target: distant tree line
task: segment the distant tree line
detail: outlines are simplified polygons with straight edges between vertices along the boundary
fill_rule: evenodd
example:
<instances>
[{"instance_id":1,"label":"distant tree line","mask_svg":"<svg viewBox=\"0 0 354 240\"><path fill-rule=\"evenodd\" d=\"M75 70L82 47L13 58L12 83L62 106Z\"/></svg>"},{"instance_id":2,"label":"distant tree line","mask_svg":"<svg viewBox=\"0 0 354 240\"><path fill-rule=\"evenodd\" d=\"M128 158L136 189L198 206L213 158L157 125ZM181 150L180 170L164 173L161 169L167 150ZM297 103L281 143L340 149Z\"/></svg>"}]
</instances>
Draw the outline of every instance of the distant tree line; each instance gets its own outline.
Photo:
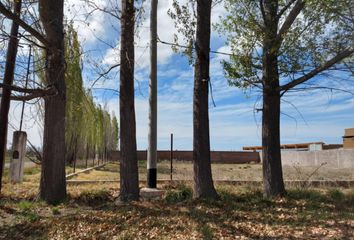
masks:
<instances>
[{"instance_id":1,"label":"distant tree line","mask_svg":"<svg viewBox=\"0 0 354 240\"><path fill-rule=\"evenodd\" d=\"M117 150L118 144L118 122L115 116L112 117L108 110L100 105L95 103L90 90L85 89L82 74L82 50L78 39L77 32L74 28L72 22L65 24L65 54L66 66L65 70L66 96L66 120L65 124L66 164L74 164L77 159L90 159L98 157L101 160L107 158L107 153L113 150ZM38 49L37 56L36 72L42 82L46 85L44 72L45 66L45 58L43 58L41 49Z\"/></svg>"},{"instance_id":2,"label":"distant tree line","mask_svg":"<svg viewBox=\"0 0 354 240\"><path fill-rule=\"evenodd\" d=\"M66 26L65 49L65 57L67 65L65 73L65 79L67 87L66 120L65 136L66 144L66 163L72 163L77 159L90 158L94 158L97 153L100 159L106 159L109 151L118 149L118 122L116 117L111 115L104 107L95 103L90 92L84 88L82 74L82 54L76 31L75 31L71 22Z\"/></svg>"}]
</instances>

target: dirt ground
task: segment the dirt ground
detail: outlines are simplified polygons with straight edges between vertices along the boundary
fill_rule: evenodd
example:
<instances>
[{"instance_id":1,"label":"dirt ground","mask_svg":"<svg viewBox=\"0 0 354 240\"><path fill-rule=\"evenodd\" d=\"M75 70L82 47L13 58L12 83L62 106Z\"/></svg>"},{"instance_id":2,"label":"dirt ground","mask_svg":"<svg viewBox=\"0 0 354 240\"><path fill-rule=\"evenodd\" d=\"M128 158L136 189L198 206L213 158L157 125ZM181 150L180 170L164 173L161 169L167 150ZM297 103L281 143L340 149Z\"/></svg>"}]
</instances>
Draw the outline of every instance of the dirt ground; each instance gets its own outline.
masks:
<instances>
[{"instance_id":1,"label":"dirt ground","mask_svg":"<svg viewBox=\"0 0 354 240\"><path fill-rule=\"evenodd\" d=\"M67 201L57 206L48 205L37 198L39 186L40 168L26 168L23 184L10 184L5 175L2 193L0 197L0 239L353 239L354 219L354 188L288 188L288 193L284 198L266 199L262 196L261 186L249 185L234 186L225 184L216 184L220 200L193 200L191 186L186 183L173 183L157 186L165 191L163 198L156 200L143 200L126 204L115 204L119 191L119 183L67 184L68 196ZM261 175L260 165L213 165L214 178L221 177L239 179L259 179ZM118 179L118 165L112 162L102 169L78 175L77 179ZM312 177L320 179L353 178L353 172L348 170L330 169L319 169ZM191 163L175 164L174 177L190 178L191 170ZM169 179L169 162L161 162L159 166L159 178ZM285 178L302 176L298 170L285 168ZM140 175L145 178L145 163L140 163ZM301 169L304 175L313 173L313 169ZM68 173L73 170L68 168Z\"/></svg>"}]
</instances>

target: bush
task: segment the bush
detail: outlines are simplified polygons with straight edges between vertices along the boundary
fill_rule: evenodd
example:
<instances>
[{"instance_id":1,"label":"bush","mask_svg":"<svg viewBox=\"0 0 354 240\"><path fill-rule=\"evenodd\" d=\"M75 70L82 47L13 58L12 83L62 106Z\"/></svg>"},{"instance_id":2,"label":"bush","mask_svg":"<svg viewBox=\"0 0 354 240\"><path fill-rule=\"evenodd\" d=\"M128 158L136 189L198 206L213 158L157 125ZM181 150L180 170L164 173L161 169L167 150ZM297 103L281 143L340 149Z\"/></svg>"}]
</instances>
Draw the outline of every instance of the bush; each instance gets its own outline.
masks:
<instances>
[{"instance_id":1,"label":"bush","mask_svg":"<svg viewBox=\"0 0 354 240\"><path fill-rule=\"evenodd\" d=\"M206 240L210 240L214 239L214 236L213 231L209 226L205 224L205 226L204 224L201 228L201 232L203 236L203 239Z\"/></svg>"},{"instance_id":2,"label":"bush","mask_svg":"<svg viewBox=\"0 0 354 240\"><path fill-rule=\"evenodd\" d=\"M34 208L34 204L32 202L26 201L20 201L18 205L21 210L21 215L22 215L31 222L34 222L40 219L40 216L35 212Z\"/></svg>"},{"instance_id":3,"label":"bush","mask_svg":"<svg viewBox=\"0 0 354 240\"><path fill-rule=\"evenodd\" d=\"M24 212L26 212L30 211L33 207L33 203L32 202L24 201L20 201L18 205L20 209Z\"/></svg>"},{"instance_id":4,"label":"bush","mask_svg":"<svg viewBox=\"0 0 354 240\"><path fill-rule=\"evenodd\" d=\"M175 203L184 201L192 198L193 194L193 192L191 188L183 184L180 184L175 187L177 188L173 190L169 190L166 194L165 199L166 202L171 203Z\"/></svg>"},{"instance_id":5,"label":"bush","mask_svg":"<svg viewBox=\"0 0 354 240\"><path fill-rule=\"evenodd\" d=\"M59 208L55 207L53 207L52 210L52 214L55 215L60 215L60 211Z\"/></svg>"},{"instance_id":6,"label":"bush","mask_svg":"<svg viewBox=\"0 0 354 240\"><path fill-rule=\"evenodd\" d=\"M38 167L32 167L30 168L25 168L24 170L24 174L27 175L32 175L40 173L41 169Z\"/></svg>"},{"instance_id":7,"label":"bush","mask_svg":"<svg viewBox=\"0 0 354 240\"><path fill-rule=\"evenodd\" d=\"M301 200L307 200L313 202L325 202L328 200L326 196L318 191L312 190L306 190L308 189L302 190L297 189L295 190L289 190L287 195L290 199Z\"/></svg>"},{"instance_id":8,"label":"bush","mask_svg":"<svg viewBox=\"0 0 354 240\"><path fill-rule=\"evenodd\" d=\"M337 189L330 189L328 192L328 196L334 201L343 201L345 197L344 193L341 190Z\"/></svg>"},{"instance_id":9,"label":"bush","mask_svg":"<svg viewBox=\"0 0 354 240\"><path fill-rule=\"evenodd\" d=\"M84 191L79 195L78 200L83 203L90 205L95 205L109 201L111 196L108 190L103 190L96 190Z\"/></svg>"}]
</instances>

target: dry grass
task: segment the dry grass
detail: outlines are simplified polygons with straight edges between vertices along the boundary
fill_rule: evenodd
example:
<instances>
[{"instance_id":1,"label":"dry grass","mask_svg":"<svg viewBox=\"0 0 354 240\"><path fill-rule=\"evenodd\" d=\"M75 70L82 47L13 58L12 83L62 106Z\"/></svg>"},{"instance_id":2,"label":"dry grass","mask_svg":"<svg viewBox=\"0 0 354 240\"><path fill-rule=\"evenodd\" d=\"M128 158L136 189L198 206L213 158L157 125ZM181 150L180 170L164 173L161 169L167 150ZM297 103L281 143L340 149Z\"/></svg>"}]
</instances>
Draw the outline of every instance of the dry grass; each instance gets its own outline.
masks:
<instances>
[{"instance_id":1,"label":"dry grass","mask_svg":"<svg viewBox=\"0 0 354 240\"><path fill-rule=\"evenodd\" d=\"M324 166L316 171L317 167L296 167L286 166L283 168L284 174L284 180L354 180L354 168L337 169L333 168L329 168ZM212 164L213 176L214 180L257 180L262 181L262 166L259 164ZM110 163L103 168L79 175L72 179L79 180L119 180L119 165L115 163ZM191 162L176 162L173 167L173 180L192 180L193 170ZM170 163L167 161L158 162L158 179L170 179ZM146 167L144 162L139 162L139 179L146 179Z\"/></svg>"},{"instance_id":2,"label":"dry grass","mask_svg":"<svg viewBox=\"0 0 354 240\"><path fill-rule=\"evenodd\" d=\"M215 201L195 200L191 199L192 191L189 185L162 185L158 187L166 190L164 198L160 200L133 202L129 204L114 205L114 201L119 195L119 183L68 185L68 200L57 206L51 206L37 200L40 173L39 167L25 169L25 178L22 184L11 185L5 176L0 205L0 239L353 239L354 217L354 189L327 188L289 189L286 198L263 199L260 186L251 185L233 186L222 184L215 184L221 199ZM214 179L230 179L259 180L261 175L261 165L237 165L219 164L213 166ZM118 164L110 163L101 169L79 175L76 179L113 179L118 180ZM332 169L322 168L312 177L316 179L353 179L353 169ZM174 178L187 179L191 178L192 170L191 162L174 163ZM295 169L290 167L284 167L285 179L296 179L300 176L306 178L306 174L311 174L314 169L310 168ZM158 165L159 178L169 179L169 162L163 162ZM141 179L145 178L145 163L141 162L138 167Z\"/></svg>"},{"instance_id":3,"label":"dry grass","mask_svg":"<svg viewBox=\"0 0 354 240\"><path fill-rule=\"evenodd\" d=\"M191 190L188 185L168 186L158 186L166 190L165 198L160 200L134 202L127 204L115 205L114 201L118 192L118 184L100 184L68 186L69 197L67 202L54 207L39 201L33 201L38 185L25 181L22 185L11 186L6 182L3 196L0 201L0 239L352 239L354 223L354 189L344 191L339 189L289 190L289 194L285 198L271 199L263 199L260 188L249 186L229 186L220 184L216 186L221 200L211 201L191 200Z\"/></svg>"}]
</instances>

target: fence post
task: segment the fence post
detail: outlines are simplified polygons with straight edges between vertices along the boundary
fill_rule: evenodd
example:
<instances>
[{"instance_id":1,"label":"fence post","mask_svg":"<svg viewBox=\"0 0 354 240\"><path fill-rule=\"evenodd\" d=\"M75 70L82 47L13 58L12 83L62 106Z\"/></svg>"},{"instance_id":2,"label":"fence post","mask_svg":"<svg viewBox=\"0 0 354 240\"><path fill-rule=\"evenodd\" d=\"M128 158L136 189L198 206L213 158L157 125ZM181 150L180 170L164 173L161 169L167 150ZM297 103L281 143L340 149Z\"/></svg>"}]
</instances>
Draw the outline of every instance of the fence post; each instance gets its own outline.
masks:
<instances>
[{"instance_id":1,"label":"fence post","mask_svg":"<svg viewBox=\"0 0 354 240\"><path fill-rule=\"evenodd\" d=\"M170 157L170 179L172 182L173 178L173 133L171 133L171 142Z\"/></svg>"}]
</instances>

